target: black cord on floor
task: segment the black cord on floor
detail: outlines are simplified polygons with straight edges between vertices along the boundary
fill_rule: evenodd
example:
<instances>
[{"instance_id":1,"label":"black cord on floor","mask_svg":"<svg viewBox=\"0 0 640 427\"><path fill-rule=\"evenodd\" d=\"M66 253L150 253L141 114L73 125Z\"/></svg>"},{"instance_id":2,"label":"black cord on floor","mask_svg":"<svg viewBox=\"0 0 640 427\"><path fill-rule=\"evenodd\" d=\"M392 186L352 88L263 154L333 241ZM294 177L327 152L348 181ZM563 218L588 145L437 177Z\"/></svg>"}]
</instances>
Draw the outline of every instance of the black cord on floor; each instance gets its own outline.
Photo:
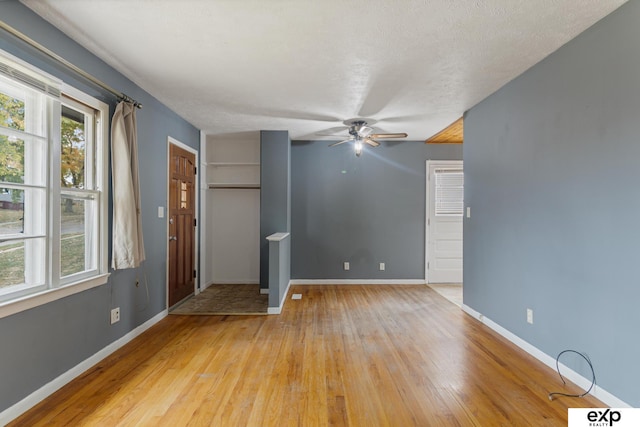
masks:
<instances>
[{"instance_id":1,"label":"black cord on floor","mask_svg":"<svg viewBox=\"0 0 640 427\"><path fill-rule=\"evenodd\" d=\"M573 397L581 398L587 395L594 387L596 382L596 378L593 366L589 358L586 354L581 353L577 351L568 349L563 351L559 353L556 359L556 365L557 371L563 383L566 384L566 382L560 371L559 366L559 360L562 355L566 353L574 353L582 357L586 361L590 368L592 373L592 381L590 386L588 390L581 394L569 394L561 392L553 392L548 394L549 400L553 400L554 396L558 396Z\"/></svg>"}]
</instances>

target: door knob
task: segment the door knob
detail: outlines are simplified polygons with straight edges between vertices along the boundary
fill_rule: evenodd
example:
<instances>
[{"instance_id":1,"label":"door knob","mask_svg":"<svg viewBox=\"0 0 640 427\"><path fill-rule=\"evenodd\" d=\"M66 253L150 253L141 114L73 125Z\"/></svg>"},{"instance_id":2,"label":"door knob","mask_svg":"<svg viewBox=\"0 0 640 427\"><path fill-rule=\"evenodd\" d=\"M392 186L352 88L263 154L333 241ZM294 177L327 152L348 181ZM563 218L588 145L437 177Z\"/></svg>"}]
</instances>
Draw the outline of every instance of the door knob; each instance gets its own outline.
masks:
<instances>
[{"instance_id":1,"label":"door knob","mask_svg":"<svg viewBox=\"0 0 640 427\"><path fill-rule=\"evenodd\" d=\"M169 236L169 241L177 241L177 236Z\"/></svg>"}]
</instances>

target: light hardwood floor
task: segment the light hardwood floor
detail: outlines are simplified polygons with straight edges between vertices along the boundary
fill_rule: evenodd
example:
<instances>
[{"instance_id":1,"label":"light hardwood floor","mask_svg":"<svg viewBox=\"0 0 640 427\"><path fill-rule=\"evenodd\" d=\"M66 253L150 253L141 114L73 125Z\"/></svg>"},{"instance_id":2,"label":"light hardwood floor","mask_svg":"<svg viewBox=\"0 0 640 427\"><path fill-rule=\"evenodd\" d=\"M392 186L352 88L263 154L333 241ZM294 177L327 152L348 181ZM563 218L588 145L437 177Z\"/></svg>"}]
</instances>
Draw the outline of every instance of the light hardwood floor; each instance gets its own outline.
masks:
<instances>
[{"instance_id":1,"label":"light hardwood floor","mask_svg":"<svg viewBox=\"0 0 640 427\"><path fill-rule=\"evenodd\" d=\"M302 293L302 300L288 300L280 316L170 316L15 421L13 425L30 426L58 425L113 426L395 426L567 426L567 407L603 406L592 397L581 399L559 398L549 402L547 393L558 390L579 391L573 386L563 387L556 373L485 327L425 285L379 286L294 286L289 293Z\"/></svg>"},{"instance_id":2,"label":"light hardwood floor","mask_svg":"<svg viewBox=\"0 0 640 427\"><path fill-rule=\"evenodd\" d=\"M428 286L430 287L446 299L455 304L461 307L463 303L463 285L459 283L455 284L429 284Z\"/></svg>"}]
</instances>

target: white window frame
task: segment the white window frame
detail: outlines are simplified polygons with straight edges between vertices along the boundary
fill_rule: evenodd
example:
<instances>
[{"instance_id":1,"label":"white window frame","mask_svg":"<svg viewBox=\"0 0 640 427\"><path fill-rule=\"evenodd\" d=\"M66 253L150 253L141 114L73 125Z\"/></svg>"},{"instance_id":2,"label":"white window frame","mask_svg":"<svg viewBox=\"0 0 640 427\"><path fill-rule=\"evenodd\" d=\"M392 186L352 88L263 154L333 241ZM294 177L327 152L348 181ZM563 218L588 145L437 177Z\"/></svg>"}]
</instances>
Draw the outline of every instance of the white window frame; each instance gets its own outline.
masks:
<instances>
[{"instance_id":1,"label":"white window frame","mask_svg":"<svg viewBox=\"0 0 640 427\"><path fill-rule=\"evenodd\" d=\"M63 85L61 103L71 108L95 116L95 125L85 123L85 133L92 142L86 146L85 158L95 160L84 166L89 168L89 173L86 177L85 184L85 189L80 190L60 188L56 214L61 215L59 207L62 200L62 194L81 199L84 198L94 200L97 205L98 217L97 231L92 230L92 224L85 222L85 235L92 234L97 240L95 268L66 276L62 276L60 259L54 259L52 271L54 275L53 280L59 279L59 286L77 282L89 277L96 276L106 264L106 251L100 243L105 241L106 235L101 232L100 218L105 218L107 202L101 196L108 190L107 186L108 178L105 147L108 136L108 130L106 126L102 126L103 118L108 122L108 106L67 85ZM85 247L85 260L92 252ZM60 218L53 223L58 223L58 232L60 232ZM57 178L58 186L60 181L60 175L58 172ZM102 112L97 108L102 104Z\"/></svg>"},{"instance_id":2,"label":"white window frame","mask_svg":"<svg viewBox=\"0 0 640 427\"><path fill-rule=\"evenodd\" d=\"M109 110L108 105L71 86L66 84L23 61L0 50L0 58L15 67L34 77L57 83L64 96L86 105L95 110L96 118L94 145L94 152L96 169L94 187L92 193L97 198L98 221L96 270L68 276L61 280L60 275L60 208L61 196L60 173L60 124L62 99L47 98L49 146L47 165L47 227L45 273L46 282L43 287L31 288L29 294L12 293L15 297L0 302L0 318L4 317L66 297L106 283L108 278L108 154Z\"/></svg>"}]
</instances>

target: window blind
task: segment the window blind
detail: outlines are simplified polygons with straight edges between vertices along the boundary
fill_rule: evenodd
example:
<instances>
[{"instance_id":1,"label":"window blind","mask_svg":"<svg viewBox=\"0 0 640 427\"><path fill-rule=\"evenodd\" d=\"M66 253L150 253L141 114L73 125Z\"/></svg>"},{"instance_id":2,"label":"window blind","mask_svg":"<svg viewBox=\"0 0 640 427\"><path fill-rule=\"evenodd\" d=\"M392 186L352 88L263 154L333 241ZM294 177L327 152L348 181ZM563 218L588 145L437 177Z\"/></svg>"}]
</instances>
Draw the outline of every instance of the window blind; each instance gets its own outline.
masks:
<instances>
[{"instance_id":1,"label":"window blind","mask_svg":"<svg viewBox=\"0 0 640 427\"><path fill-rule=\"evenodd\" d=\"M54 98L60 98L61 94L60 86L60 82L53 78L49 78L43 73L36 73L26 66L21 66L21 60L7 54L0 55L0 74L39 92Z\"/></svg>"},{"instance_id":2,"label":"window blind","mask_svg":"<svg viewBox=\"0 0 640 427\"><path fill-rule=\"evenodd\" d=\"M464 209L464 179L463 170L459 169L436 169L434 173L435 181L435 216L462 216Z\"/></svg>"}]
</instances>

